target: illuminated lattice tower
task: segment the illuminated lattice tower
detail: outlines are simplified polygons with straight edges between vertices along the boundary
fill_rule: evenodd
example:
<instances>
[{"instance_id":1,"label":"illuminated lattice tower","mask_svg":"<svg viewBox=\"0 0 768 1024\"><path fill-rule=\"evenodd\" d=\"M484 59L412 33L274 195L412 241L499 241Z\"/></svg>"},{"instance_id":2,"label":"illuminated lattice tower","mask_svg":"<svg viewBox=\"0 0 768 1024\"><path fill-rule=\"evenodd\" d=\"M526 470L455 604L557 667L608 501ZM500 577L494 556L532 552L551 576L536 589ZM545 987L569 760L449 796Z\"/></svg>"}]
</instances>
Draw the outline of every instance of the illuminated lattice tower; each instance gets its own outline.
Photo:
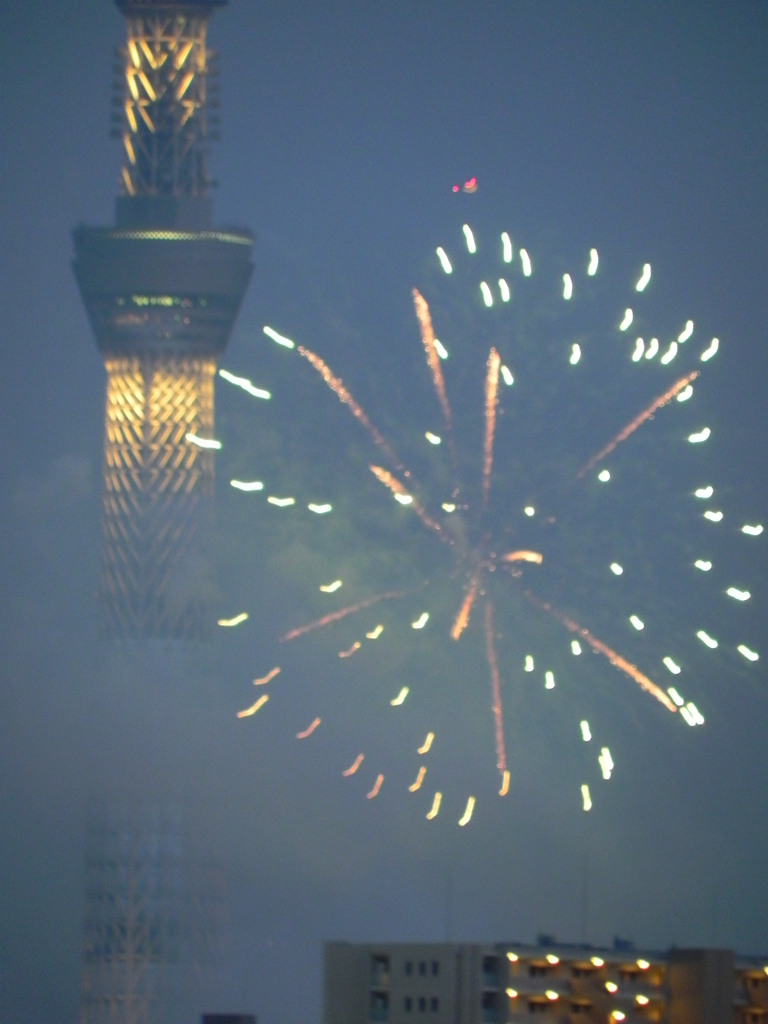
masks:
<instances>
[{"instance_id":1,"label":"illuminated lattice tower","mask_svg":"<svg viewBox=\"0 0 768 1024\"><path fill-rule=\"evenodd\" d=\"M253 235L241 229L214 230L205 158L212 125L212 53L205 42L211 11L227 0L115 0L127 22L127 46L117 51L113 128L126 150L114 227L78 227L75 232L75 273L107 371L100 609L103 630L112 637L197 639L205 636L215 589L211 543L214 476L214 452L188 439L213 440L214 419L214 375L252 273Z\"/></svg>"}]
</instances>

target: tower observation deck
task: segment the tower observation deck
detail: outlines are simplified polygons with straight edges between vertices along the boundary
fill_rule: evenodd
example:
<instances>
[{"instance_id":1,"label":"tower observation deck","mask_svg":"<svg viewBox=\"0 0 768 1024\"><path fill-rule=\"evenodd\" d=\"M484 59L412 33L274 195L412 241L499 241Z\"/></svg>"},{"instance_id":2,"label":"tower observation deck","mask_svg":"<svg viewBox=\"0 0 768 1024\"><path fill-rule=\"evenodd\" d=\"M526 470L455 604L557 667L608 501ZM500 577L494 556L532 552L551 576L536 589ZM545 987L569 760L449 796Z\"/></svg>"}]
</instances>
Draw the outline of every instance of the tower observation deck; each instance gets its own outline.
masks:
<instances>
[{"instance_id":1,"label":"tower observation deck","mask_svg":"<svg viewBox=\"0 0 768 1024\"><path fill-rule=\"evenodd\" d=\"M214 229L205 154L216 129L215 57L206 42L209 17L227 0L115 0L126 20L127 44L116 52L112 132L122 140L124 157L114 226L76 228L74 271L107 372L102 529L102 569L98 596L102 632L117 639L201 639L207 632L215 590L212 547L214 451L187 439L214 440L214 376L252 274L253 235L244 229Z\"/></svg>"}]
</instances>

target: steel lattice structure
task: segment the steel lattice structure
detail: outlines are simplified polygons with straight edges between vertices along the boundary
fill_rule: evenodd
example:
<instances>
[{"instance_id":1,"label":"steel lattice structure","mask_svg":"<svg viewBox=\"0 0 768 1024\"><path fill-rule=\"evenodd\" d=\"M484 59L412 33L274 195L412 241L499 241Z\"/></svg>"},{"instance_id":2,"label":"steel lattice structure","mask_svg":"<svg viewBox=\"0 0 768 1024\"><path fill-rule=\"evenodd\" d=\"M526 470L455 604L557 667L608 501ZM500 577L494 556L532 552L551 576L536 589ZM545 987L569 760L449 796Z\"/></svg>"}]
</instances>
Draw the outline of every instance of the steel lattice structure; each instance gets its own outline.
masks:
<instances>
[{"instance_id":1,"label":"steel lattice structure","mask_svg":"<svg viewBox=\"0 0 768 1024\"><path fill-rule=\"evenodd\" d=\"M126 195L159 195L178 190L191 195L204 195L210 183L205 168L205 147L210 128L215 126L215 115L211 116L210 79L215 70L211 66L212 52L207 48L206 39L210 8L225 1L179 5L124 0L118 4L126 15L127 43L118 52L120 63L116 68L113 128L124 144L126 160L122 170L122 185Z\"/></svg>"},{"instance_id":2,"label":"steel lattice structure","mask_svg":"<svg viewBox=\"0 0 768 1024\"><path fill-rule=\"evenodd\" d=\"M210 56L206 41L210 14L227 0L115 0L127 21L127 44L121 49L115 97L117 134L123 139L126 156L114 228L79 227L75 232L75 273L107 371L100 616L103 632L118 639L201 639L211 623L215 588L212 549L214 456L187 438L214 439L214 375L252 273L253 235L242 229L213 230L205 157L209 126Z\"/></svg>"}]
</instances>

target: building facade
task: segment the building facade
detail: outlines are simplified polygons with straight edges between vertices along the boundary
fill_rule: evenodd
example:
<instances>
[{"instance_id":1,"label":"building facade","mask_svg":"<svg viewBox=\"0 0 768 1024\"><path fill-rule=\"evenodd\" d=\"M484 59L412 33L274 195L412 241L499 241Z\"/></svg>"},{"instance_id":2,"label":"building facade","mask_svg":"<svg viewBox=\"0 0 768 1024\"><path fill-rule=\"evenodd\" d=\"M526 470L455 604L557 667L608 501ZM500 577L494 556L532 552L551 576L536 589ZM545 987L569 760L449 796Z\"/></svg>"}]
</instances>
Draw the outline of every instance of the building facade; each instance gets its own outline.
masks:
<instances>
[{"instance_id":1,"label":"building facade","mask_svg":"<svg viewBox=\"0 0 768 1024\"><path fill-rule=\"evenodd\" d=\"M768 959L741 958L726 950L672 950L665 952L643 952L632 949L629 943L617 943L620 948L608 949L543 942L535 947L520 943L482 944L358 944L332 942L325 945L323 1024L514 1024L535 1014L551 1024L588 1021L603 1024L637 1024L648 1021L670 1024L768 1024Z\"/></svg>"}]
</instances>

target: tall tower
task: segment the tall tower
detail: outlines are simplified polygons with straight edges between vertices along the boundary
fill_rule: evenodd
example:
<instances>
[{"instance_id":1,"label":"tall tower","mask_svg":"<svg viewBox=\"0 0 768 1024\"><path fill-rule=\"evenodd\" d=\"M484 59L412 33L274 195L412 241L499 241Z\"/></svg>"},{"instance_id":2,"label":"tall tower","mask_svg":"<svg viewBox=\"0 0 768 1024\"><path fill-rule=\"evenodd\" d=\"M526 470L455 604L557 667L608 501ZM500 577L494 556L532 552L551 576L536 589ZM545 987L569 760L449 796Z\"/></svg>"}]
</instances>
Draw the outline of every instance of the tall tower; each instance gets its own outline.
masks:
<instances>
[{"instance_id":1,"label":"tall tower","mask_svg":"<svg viewBox=\"0 0 768 1024\"><path fill-rule=\"evenodd\" d=\"M207 632L215 590L212 545L214 470L214 376L252 273L253 235L245 229L214 229L205 158L213 124L212 54L206 42L209 17L227 0L115 0L128 26L126 45L117 51L113 103L113 133L121 137L125 153L114 227L78 227L75 231L75 274L107 372L102 529L102 567L98 594L102 632L117 639L201 639Z\"/></svg>"}]
</instances>

